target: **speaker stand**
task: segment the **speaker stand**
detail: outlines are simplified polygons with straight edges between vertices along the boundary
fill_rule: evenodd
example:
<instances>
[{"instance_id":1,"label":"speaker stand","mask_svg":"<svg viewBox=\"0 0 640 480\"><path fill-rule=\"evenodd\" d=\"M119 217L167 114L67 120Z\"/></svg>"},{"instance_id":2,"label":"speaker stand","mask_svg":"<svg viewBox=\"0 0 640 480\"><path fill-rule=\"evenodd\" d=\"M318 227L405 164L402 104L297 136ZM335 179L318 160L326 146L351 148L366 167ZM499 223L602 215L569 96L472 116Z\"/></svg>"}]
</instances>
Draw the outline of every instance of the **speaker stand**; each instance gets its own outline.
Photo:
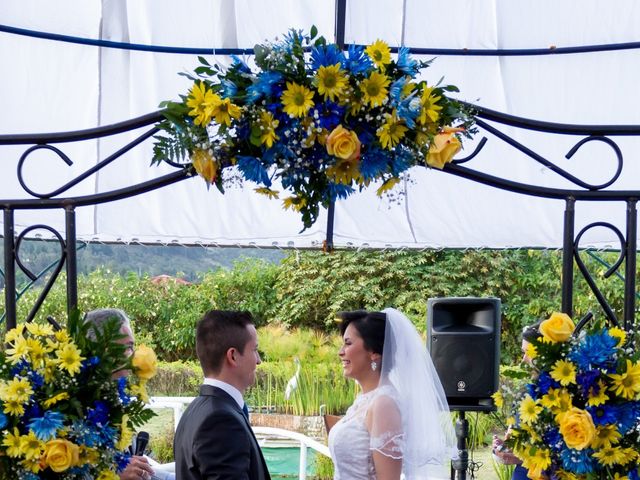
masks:
<instances>
[{"instance_id":1,"label":"speaker stand","mask_svg":"<svg viewBox=\"0 0 640 480\"><path fill-rule=\"evenodd\" d=\"M466 441L469 431L469 425L465 415L465 410L458 410L458 419L456 422L455 431L457 440L458 458L452 461L452 480L466 480L466 476L468 467L468 453Z\"/></svg>"}]
</instances>

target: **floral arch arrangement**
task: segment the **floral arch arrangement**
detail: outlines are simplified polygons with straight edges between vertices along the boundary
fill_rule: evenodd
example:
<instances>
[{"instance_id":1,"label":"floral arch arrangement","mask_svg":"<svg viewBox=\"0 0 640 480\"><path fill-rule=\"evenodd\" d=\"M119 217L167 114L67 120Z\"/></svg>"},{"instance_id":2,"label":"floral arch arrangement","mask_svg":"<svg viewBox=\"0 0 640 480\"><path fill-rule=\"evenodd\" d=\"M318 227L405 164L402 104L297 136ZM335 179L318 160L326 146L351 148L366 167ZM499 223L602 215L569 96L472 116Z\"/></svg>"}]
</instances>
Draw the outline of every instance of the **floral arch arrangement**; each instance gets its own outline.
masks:
<instances>
[{"instance_id":1,"label":"floral arch arrangement","mask_svg":"<svg viewBox=\"0 0 640 480\"><path fill-rule=\"evenodd\" d=\"M95 479L102 480L120 480L118 473L128 465L130 455L127 450L133 437L133 428L142 425L156 414L144 405L148 400L145 383L156 373L156 355L149 347L139 346L130 358L125 355L126 346L118 341L123 337L118 319L106 321L95 335L89 335L89 326L77 312L71 314L66 330L55 330L51 326L32 323L22 324L6 333L4 351L0 351L0 480L36 480L40 479L69 480ZM125 376L113 375L118 371L131 372Z\"/></svg>"},{"instance_id":2,"label":"floral arch arrangement","mask_svg":"<svg viewBox=\"0 0 640 480\"><path fill-rule=\"evenodd\" d=\"M271 186L277 178L288 195L282 199L284 206L300 212L306 229L314 223L321 205L326 207L336 199L343 198L375 181L382 181L377 194L390 190L409 167L423 165L441 168L460 150L462 137L473 134L473 113L461 103L445 95L458 89L454 86L428 83L418 79L419 72L430 63L414 60L406 47L401 49L394 60L387 44L380 40L366 47L351 45L345 53L337 44L328 44L313 26L309 35L292 29L281 41L257 45L254 49L257 73L238 57L227 70L199 58L201 64L193 74L184 74L194 82L188 94L182 96L179 102L163 102L165 120L159 125L163 132L155 137L154 162L166 161L189 165L207 181L224 191L223 170L235 166L241 179L257 183L256 192L278 199L281 193Z\"/></svg>"},{"instance_id":3,"label":"floral arch arrangement","mask_svg":"<svg viewBox=\"0 0 640 480\"><path fill-rule=\"evenodd\" d=\"M504 395L501 390L496 396L498 407L506 398L512 413L510 437L507 442L527 470L530 479L588 480L599 479L640 480L640 353L635 348L634 334L615 327L609 328L597 324L575 336L575 325L567 314L554 313L539 326L540 337L529 344L526 356L532 359L528 366L530 382L514 395Z\"/></svg>"}]
</instances>

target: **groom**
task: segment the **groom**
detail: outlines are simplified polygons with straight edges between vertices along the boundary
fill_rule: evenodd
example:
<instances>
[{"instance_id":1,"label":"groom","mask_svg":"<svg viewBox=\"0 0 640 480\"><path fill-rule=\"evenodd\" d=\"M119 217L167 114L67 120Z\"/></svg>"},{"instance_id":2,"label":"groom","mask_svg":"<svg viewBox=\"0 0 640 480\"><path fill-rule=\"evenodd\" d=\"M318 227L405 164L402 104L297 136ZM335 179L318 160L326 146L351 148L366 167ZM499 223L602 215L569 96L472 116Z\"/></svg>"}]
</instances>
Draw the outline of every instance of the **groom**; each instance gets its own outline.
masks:
<instances>
[{"instance_id":1,"label":"groom","mask_svg":"<svg viewBox=\"0 0 640 480\"><path fill-rule=\"evenodd\" d=\"M243 396L244 391L254 383L256 366L261 362L257 347L257 334L249 312L211 310L198 322L196 334L196 352L201 364L205 378L198 397L188 406L179 423L174 440L174 449L176 464L176 476L178 480L270 480L269 472L256 439L251 429Z\"/></svg>"}]
</instances>

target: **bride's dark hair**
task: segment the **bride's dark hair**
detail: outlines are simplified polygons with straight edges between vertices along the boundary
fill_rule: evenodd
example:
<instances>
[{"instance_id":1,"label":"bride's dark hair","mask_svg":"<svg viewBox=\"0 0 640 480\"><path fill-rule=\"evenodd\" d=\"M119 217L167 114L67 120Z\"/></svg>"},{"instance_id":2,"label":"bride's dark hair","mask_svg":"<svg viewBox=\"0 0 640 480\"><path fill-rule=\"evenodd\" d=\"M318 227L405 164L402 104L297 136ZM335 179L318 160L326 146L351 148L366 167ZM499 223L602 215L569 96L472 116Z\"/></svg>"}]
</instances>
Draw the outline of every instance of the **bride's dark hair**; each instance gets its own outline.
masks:
<instances>
[{"instance_id":1,"label":"bride's dark hair","mask_svg":"<svg viewBox=\"0 0 640 480\"><path fill-rule=\"evenodd\" d=\"M341 320L340 325L340 332L343 336L346 329L351 323L362 339L367 350L382 355L385 336L386 314L381 312L371 312L364 310L351 311L339 312L337 316Z\"/></svg>"}]
</instances>

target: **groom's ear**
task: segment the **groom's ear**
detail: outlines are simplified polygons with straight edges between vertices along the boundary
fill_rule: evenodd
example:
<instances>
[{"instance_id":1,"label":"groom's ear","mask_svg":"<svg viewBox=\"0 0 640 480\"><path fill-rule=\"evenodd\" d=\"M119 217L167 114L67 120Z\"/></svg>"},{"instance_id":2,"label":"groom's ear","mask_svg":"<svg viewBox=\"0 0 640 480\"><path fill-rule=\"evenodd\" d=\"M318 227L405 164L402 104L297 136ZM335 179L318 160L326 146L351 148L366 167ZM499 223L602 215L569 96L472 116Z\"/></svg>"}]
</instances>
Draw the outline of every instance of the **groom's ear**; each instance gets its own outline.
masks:
<instances>
[{"instance_id":1,"label":"groom's ear","mask_svg":"<svg viewBox=\"0 0 640 480\"><path fill-rule=\"evenodd\" d=\"M225 357L226 362L232 365L236 365L237 353L238 353L236 349L232 347L227 350Z\"/></svg>"}]
</instances>

